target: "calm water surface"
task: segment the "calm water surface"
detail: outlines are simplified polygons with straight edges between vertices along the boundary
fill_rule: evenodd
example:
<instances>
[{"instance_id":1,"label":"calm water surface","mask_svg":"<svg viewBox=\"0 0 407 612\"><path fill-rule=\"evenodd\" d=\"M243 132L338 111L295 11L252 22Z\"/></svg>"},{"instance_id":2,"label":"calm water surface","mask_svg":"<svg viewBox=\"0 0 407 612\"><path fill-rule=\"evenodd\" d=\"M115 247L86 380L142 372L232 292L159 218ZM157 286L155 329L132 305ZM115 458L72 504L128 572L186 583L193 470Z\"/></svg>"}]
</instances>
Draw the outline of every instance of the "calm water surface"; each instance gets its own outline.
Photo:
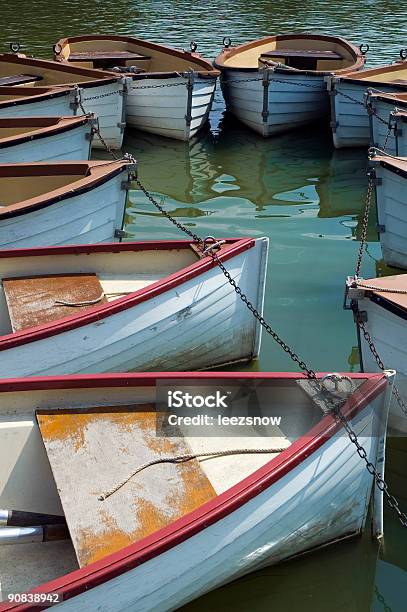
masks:
<instances>
[{"instance_id":1,"label":"calm water surface","mask_svg":"<svg viewBox=\"0 0 407 612\"><path fill-rule=\"evenodd\" d=\"M138 157L140 180L163 200L168 210L200 235L269 236L271 241L265 317L295 350L317 370L358 370L358 359L354 329L350 314L342 311L344 278L353 272L358 245L360 216L366 188L366 151L333 151L329 131L322 125L265 141L225 116L221 92L217 93L208 131L189 145L131 131L127 134L124 149ZM89 33L127 34L188 48L190 40L197 41L199 51L212 59L219 51L224 34L230 36L235 43L273 33L308 31L343 35L356 43L370 43L369 65L396 60L401 47L406 47L406 8L400 1L358 0L330 3L321 0L304 3L277 0L273 2L211 1L204 2L137 0L90 0L86 2L37 0L1 1L0 49L6 50L11 41L20 41L27 54L49 57L52 44L62 36ZM361 540L344 543L291 563L278 565L218 590L186 607L190 610L302 610L407 611L407 536L387 513L385 542L379 549L367 535ZM128 211L128 229L137 239L182 238L174 227L159 216L140 194L133 190ZM406 469L407 448L402 439L391 443L388 453L388 476L405 509L407 505ZM270 339L264 336L260 360L250 367L261 370L293 370L293 365ZM372 223L363 271L365 277L386 273Z\"/></svg>"}]
</instances>

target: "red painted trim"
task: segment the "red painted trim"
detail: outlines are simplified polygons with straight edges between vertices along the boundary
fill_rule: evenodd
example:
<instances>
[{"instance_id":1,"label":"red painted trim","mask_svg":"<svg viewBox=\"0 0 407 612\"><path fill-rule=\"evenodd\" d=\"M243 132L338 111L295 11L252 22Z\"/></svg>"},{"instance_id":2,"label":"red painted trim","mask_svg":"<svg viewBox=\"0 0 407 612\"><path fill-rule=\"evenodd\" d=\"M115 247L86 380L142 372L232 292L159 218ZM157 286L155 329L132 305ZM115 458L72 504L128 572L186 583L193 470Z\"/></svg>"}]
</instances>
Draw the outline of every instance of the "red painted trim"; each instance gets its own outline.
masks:
<instances>
[{"instance_id":1,"label":"red painted trim","mask_svg":"<svg viewBox=\"0 0 407 612\"><path fill-rule=\"evenodd\" d=\"M156 297L206 272L216 266L213 260L208 256L185 268L126 296L93 308L88 311L71 315L63 319L2 336L0 340L0 351L8 350L15 347L63 333L100 320L118 313L135 306L143 302ZM224 262L255 246L255 239L245 238L230 244L218 254L220 261ZM56 254L54 248L46 248L39 253L42 255ZM126 249L127 244L119 244L116 253ZM95 252L94 246L85 245L86 252ZM160 242L150 243L150 248L159 248ZM142 243L141 250L146 250L149 243ZM26 256L30 256L30 252L36 249L25 249ZM7 251L9 257L15 256L13 252ZM168 241L164 248L171 248Z\"/></svg>"},{"instance_id":2,"label":"red painted trim","mask_svg":"<svg viewBox=\"0 0 407 612\"><path fill-rule=\"evenodd\" d=\"M342 428L331 415L327 415L313 428L276 457L237 484L192 512L145 538L92 564L35 588L30 592L60 592L66 600L108 581L161 554L191 537L228 515L255 497L287 474L316 451L333 435ZM351 419L358 414L383 391L387 383L385 374L377 374L357 376L350 374L350 378L367 378L341 409L346 418ZM217 378L265 378L291 380L306 377L295 373L253 375L249 373L218 373ZM44 608L27 605L8 605L0 606L1 612L8 610L20 611L39 610ZM173 378L215 378L211 373L172 373ZM167 377L167 373L155 374L146 377L153 380L163 376ZM78 377L55 377L54 381L71 380ZM146 378L145 374L139 374L139 380ZM100 378L111 378L104 375ZM94 380L100 377L89 377ZM22 384L27 379L21 379Z\"/></svg>"}]
</instances>

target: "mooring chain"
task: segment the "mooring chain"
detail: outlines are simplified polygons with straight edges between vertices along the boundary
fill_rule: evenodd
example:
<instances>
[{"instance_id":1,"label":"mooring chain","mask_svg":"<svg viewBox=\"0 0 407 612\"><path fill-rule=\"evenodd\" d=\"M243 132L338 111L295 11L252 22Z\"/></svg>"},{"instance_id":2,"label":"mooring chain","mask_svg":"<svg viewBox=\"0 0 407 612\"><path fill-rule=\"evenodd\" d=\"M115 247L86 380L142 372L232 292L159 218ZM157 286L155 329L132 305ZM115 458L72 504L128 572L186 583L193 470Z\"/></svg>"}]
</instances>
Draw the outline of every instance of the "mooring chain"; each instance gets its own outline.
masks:
<instances>
[{"instance_id":1,"label":"mooring chain","mask_svg":"<svg viewBox=\"0 0 407 612\"><path fill-rule=\"evenodd\" d=\"M120 159L102 136L100 130L99 121L97 116L94 121L93 127L93 131L97 136L106 150L112 157L115 161ZM77 102L80 108L84 115L88 114L83 105L83 103L80 90L78 86L76 86L76 96ZM117 90L119 91L111 92L102 95L84 99L84 101L87 101L104 97L114 94L116 94L121 91Z\"/></svg>"}]
</instances>

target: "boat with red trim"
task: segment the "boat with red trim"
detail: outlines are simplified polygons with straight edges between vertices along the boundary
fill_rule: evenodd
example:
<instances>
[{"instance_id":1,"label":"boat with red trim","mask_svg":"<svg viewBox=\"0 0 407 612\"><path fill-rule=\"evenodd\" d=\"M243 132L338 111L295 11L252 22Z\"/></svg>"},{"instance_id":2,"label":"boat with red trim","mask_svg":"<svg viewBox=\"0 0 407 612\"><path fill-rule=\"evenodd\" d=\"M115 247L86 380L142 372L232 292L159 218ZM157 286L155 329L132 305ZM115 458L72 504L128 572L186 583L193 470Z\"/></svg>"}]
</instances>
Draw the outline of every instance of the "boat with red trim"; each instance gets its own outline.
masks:
<instances>
[{"instance_id":1,"label":"boat with red trim","mask_svg":"<svg viewBox=\"0 0 407 612\"><path fill-rule=\"evenodd\" d=\"M210 255L212 250L260 315L263 309L268 246L268 238L239 238L214 241L208 239L203 253L192 241L158 241L111 243L0 251L1 304L0 327L0 372L2 377L89 372L204 369L232 363L249 361L257 357L260 348L261 326Z\"/></svg>"},{"instance_id":2,"label":"boat with red trim","mask_svg":"<svg viewBox=\"0 0 407 612\"><path fill-rule=\"evenodd\" d=\"M0 605L1 612L42 610L52 601L65 611L173 610L220 585L252 571L361 533L365 525L370 499L373 503L375 534L381 534L382 495L342 425L332 414L332 401L348 421L365 450L367 459L383 474L386 415L394 373L317 376L319 382L310 382L303 374L291 373L165 373L123 374L0 380L0 501L2 524L0 528L0 574L3 591L20 594ZM219 391L227 406L207 413L225 418L208 436L211 425L193 430L185 420L176 431L165 430L173 409L166 398L174 390L188 392L197 407L199 398L209 401ZM280 415L280 422L240 427L228 424L233 415L257 416Z\"/></svg>"}]
</instances>

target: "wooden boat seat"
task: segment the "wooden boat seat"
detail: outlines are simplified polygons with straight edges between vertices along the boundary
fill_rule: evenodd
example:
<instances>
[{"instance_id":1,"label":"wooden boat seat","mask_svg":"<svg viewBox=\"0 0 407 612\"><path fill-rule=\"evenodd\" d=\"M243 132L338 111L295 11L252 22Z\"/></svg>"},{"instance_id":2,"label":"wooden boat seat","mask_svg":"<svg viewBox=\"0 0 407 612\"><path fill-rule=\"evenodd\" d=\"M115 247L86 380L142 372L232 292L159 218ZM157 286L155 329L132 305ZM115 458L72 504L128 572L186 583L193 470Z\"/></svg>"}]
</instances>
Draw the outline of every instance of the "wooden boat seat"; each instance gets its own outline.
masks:
<instances>
[{"instance_id":1,"label":"wooden boat seat","mask_svg":"<svg viewBox=\"0 0 407 612\"><path fill-rule=\"evenodd\" d=\"M0 86L7 86L22 85L34 82L43 80L43 77L35 75L19 74L20 75L15 75L0 77Z\"/></svg>"},{"instance_id":2,"label":"wooden boat seat","mask_svg":"<svg viewBox=\"0 0 407 612\"><path fill-rule=\"evenodd\" d=\"M301 50L281 49L262 53L259 59L271 59L277 61L282 60L281 63L294 68L306 70L316 70L317 68L318 61L324 60L329 61L341 60L343 59L341 55L333 51L327 50Z\"/></svg>"},{"instance_id":3,"label":"wooden boat seat","mask_svg":"<svg viewBox=\"0 0 407 612\"><path fill-rule=\"evenodd\" d=\"M13 332L40 325L74 314L81 310L85 310L97 305L107 302L98 278L95 274L60 274L54 275L8 278L3 279L3 286ZM73 304L96 301L95 304L79 305L75 306L56 303L60 301Z\"/></svg>"},{"instance_id":4,"label":"wooden boat seat","mask_svg":"<svg viewBox=\"0 0 407 612\"><path fill-rule=\"evenodd\" d=\"M150 61L152 57L128 51L121 51L117 50L112 52L102 51L75 52L70 54L69 60L73 62L93 62L94 68L103 68L117 66L126 66L126 61L130 60L133 61Z\"/></svg>"},{"instance_id":5,"label":"wooden boat seat","mask_svg":"<svg viewBox=\"0 0 407 612\"><path fill-rule=\"evenodd\" d=\"M164 463L150 466L136 474L120 489L102 502L98 497L103 493L112 489L143 464L160 458L190 453L190 448L182 437L157 437L155 405L150 404L128 406L98 407L88 409L40 410L36 413L38 423L79 563L83 567L140 539L181 517L217 495L196 459L181 463Z\"/></svg>"}]
</instances>

